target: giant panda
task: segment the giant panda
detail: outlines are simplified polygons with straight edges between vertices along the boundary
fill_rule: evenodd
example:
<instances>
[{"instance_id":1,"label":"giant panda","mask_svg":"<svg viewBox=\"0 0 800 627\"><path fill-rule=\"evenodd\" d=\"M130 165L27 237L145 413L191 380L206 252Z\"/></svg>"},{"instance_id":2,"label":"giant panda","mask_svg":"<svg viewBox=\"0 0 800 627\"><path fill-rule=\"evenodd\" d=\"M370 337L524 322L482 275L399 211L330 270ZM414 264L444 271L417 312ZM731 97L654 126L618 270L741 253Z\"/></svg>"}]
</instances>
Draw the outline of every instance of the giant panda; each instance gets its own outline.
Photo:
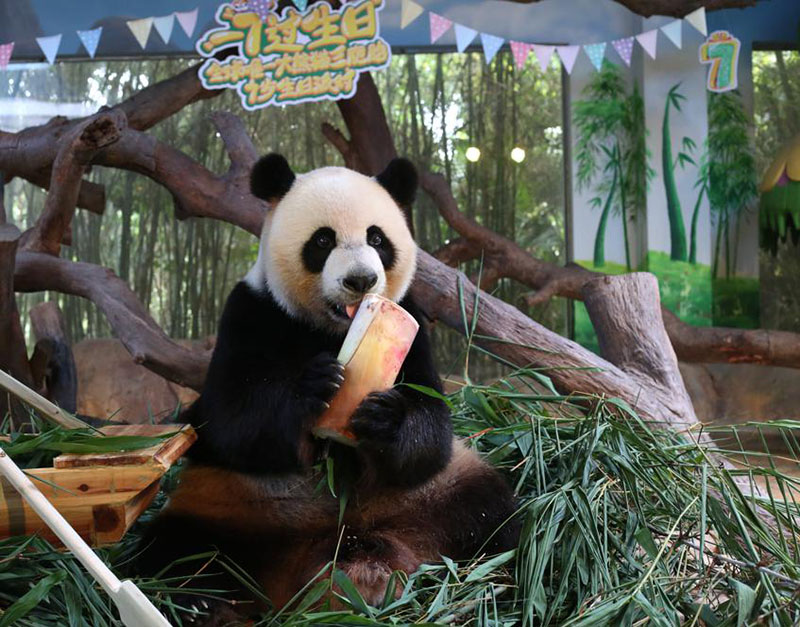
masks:
<instances>
[{"instance_id":1,"label":"giant panda","mask_svg":"<svg viewBox=\"0 0 800 627\"><path fill-rule=\"evenodd\" d=\"M443 555L459 560L512 548L516 544L515 499L503 478L453 435L448 407L443 401L404 384L443 390L432 360L428 334L420 310L407 293L415 272L417 248L401 208L412 204L418 179L412 163L396 158L374 179L342 167L326 167L296 176L283 156L272 154L259 159L251 174L251 192L269 203L255 265L227 298L203 392L185 414L199 435L175 490L144 536L139 563L141 574L189 574L199 567L180 558L212 551L222 552L251 576L276 608L283 606L333 558L370 604L383 600L392 571L414 572L422 563L439 561ZM367 396L350 420L358 442L355 449L312 438L311 429L343 381L343 366L335 359L358 303L368 293L380 294L402 305L421 325L393 389ZM340 526L340 501L320 486L320 460L334 458L334 468L352 477L350 493ZM229 592L231 599L243 599L241 581L223 569L207 568L199 585ZM195 604L204 614L189 617L192 624L223 624L232 617L228 605L203 601Z\"/></svg>"}]
</instances>

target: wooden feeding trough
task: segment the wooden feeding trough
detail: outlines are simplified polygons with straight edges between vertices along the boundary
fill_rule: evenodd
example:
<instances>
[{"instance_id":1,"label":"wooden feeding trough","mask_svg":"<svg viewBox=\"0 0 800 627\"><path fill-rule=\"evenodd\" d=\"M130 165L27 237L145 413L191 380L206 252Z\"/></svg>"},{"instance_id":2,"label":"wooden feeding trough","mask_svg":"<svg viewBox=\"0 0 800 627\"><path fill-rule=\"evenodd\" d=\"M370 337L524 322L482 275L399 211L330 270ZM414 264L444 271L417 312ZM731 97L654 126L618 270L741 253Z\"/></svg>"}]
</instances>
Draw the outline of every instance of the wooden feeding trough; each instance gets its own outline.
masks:
<instances>
[{"instance_id":1,"label":"wooden feeding trough","mask_svg":"<svg viewBox=\"0 0 800 627\"><path fill-rule=\"evenodd\" d=\"M189 448L197 436L189 425L115 425L101 428L103 434L109 436L133 436L156 437L175 434L148 448L128 451L84 454L62 454L54 459L52 468L34 468L25 471L44 495L58 510L87 543L98 546L119 541L137 518L147 507L158 492L160 479L170 467ZM55 535L6 480L0 477L0 538L37 533L48 540L58 543Z\"/></svg>"}]
</instances>

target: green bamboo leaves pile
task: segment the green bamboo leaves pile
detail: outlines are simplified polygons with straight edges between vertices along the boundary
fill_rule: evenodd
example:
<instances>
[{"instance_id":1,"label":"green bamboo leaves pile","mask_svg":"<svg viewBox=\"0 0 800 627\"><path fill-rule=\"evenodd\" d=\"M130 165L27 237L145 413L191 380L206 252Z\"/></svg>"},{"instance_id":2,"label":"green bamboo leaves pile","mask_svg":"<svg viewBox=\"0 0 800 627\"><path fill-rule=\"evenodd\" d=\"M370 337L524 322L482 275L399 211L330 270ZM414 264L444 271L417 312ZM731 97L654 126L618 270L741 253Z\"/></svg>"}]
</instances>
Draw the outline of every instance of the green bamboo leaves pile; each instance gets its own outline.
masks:
<instances>
[{"instance_id":1,"label":"green bamboo leaves pile","mask_svg":"<svg viewBox=\"0 0 800 627\"><path fill-rule=\"evenodd\" d=\"M542 372L524 369L490 386L468 385L450 397L456 431L505 474L518 493L523 534L518 550L497 556L477 555L473 561L458 564L443 556L442 563L425 566L410 577L396 572L389 587L402 589L399 599L388 593L380 607L369 606L334 563L328 564L297 596L293 606L265 614L258 625L396 625L419 624L619 626L626 625L790 626L800 623L800 567L797 525L800 515L794 499L800 486L797 478L778 469L796 470L800 454L800 422L786 421L714 428L715 450L700 448L685 434L643 423L632 409L613 399L558 395ZM36 538L0 540L0 626L10 614L19 626L114 625L112 608L73 559ZM181 579L141 581L144 590L169 613L176 608L170 596L178 590L214 597L220 590L202 590L202 576L189 590ZM135 526L122 543L102 552L112 566L122 572L133 553L139 528ZM222 567L236 574L244 587L257 588L236 566L213 554L192 557L205 574ZM736 458L740 463L739 484L715 454ZM742 455L744 436L762 444L759 450ZM341 608L333 609L323 601L334 589ZM766 442L782 442L780 454L771 454Z\"/></svg>"}]
</instances>

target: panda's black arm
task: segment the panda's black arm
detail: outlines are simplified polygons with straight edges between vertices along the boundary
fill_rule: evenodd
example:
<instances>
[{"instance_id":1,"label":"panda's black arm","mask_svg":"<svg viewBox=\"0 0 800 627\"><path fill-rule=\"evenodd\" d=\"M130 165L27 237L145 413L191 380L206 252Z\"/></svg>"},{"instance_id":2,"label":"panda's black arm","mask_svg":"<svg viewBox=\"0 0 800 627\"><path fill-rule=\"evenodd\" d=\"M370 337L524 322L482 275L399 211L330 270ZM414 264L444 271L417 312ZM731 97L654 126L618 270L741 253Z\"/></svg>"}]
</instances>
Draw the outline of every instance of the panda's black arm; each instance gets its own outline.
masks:
<instances>
[{"instance_id":1,"label":"panda's black arm","mask_svg":"<svg viewBox=\"0 0 800 627\"><path fill-rule=\"evenodd\" d=\"M306 346L287 346L287 338L298 338L298 330L289 328L291 323L270 298L265 299L241 282L235 287L228 300L221 320L215 349L201 396L185 414L198 431L198 441L189 453L195 460L246 472L282 473L300 470L310 449L310 424L324 408L324 403L336 390L331 384L340 366L333 356Z\"/></svg>"},{"instance_id":2,"label":"panda's black arm","mask_svg":"<svg viewBox=\"0 0 800 627\"><path fill-rule=\"evenodd\" d=\"M354 415L352 426L361 443L361 447L381 480L393 485L410 486L420 484L444 468L450 459L452 448L452 425L448 407L442 400L406 385L411 384L431 389L438 393L443 391L440 379L434 365L426 324L414 303L408 299L400 303L420 322L420 330L407 356L395 387L390 391L369 396Z\"/></svg>"}]
</instances>

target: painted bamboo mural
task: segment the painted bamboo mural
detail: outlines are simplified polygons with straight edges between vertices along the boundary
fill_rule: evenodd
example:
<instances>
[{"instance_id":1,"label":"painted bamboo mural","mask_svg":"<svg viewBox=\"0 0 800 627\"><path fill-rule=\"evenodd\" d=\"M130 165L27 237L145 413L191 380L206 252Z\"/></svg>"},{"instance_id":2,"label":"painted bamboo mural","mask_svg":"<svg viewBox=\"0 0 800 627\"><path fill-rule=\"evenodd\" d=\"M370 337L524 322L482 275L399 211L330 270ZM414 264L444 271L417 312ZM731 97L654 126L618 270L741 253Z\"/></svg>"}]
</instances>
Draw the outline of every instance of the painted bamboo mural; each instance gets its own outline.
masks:
<instances>
[{"instance_id":1,"label":"painted bamboo mural","mask_svg":"<svg viewBox=\"0 0 800 627\"><path fill-rule=\"evenodd\" d=\"M686 98L678 92L680 82L670 89L667 97L662 128L662 173L665 189L670 231L670 259L678 261L687 261L687 247L685 226L674 172L675 164L672 154L672 141L670 129L670 109L673 108L680 113L680 101Z\"/></svg>"}]
</instances>

